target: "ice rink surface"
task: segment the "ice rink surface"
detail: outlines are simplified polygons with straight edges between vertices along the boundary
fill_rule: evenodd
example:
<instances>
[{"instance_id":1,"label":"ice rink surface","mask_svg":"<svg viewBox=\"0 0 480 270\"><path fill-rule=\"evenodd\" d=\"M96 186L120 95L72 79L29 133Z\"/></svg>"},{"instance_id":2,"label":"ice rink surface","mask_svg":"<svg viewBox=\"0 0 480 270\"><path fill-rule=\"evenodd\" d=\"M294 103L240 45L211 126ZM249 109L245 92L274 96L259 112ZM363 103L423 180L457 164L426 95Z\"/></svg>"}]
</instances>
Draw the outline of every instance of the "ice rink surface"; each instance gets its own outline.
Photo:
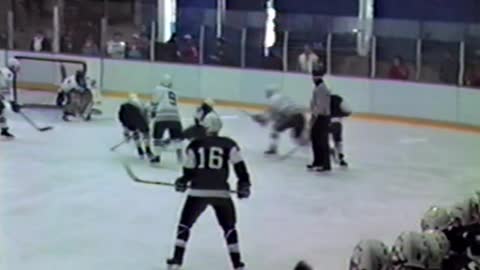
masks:
<instances>
[{"instance_id":1,"label":"ice rink surface","mask_svg":"<svg viewBox=\"0 0 480 270\"><path fill-rule=\"evenodd\" d=\"M268 142L268 130L259 126L236 110L221 108L220 112L224 119L223 134L233 137L241 146L252 176L253 192L249 200L237 201L241 250L248 269L292 269L297 260L306 259L317 269L345 270L354 244L362 238L376 238L391 244L401 231L418 229L421 215L432 204L448 205L464 197L474 189L480 189L480 135L435 129L351 120L346 122L345 146L350 168L346 170L336 169L328 175L313 174L304 170L309 158L309 150L302 150L283 162L262 156ZM171 255L177 220L184 196L169 188L136 184L128 178L120 164L125 161L131 163L138 174L148 179L173 181L180 175L174 153L164 153L162 168L154 168L136 158L133 146L124 146L114 153L108 148L122 140L121 129L116 119L116 108L121 100L106 100L101 107L105 114L88 122L62 123L59 111L24 110L39 123L56 126L53 131L42 133L35 131L16 115L10 115L11 130L18 137L13 141L0 141L0 181L1 269L16 270L106 270L147 270L164 269L165 259ZM208 209L193 229L185 260L185 270L229 270L230 266L221 230L218 226L212 211ZM193 106L181 106L185 125L190 124ZM291 148L290 138L284 134L281 141L283 153Z\"/></svg>"}]
</instances>

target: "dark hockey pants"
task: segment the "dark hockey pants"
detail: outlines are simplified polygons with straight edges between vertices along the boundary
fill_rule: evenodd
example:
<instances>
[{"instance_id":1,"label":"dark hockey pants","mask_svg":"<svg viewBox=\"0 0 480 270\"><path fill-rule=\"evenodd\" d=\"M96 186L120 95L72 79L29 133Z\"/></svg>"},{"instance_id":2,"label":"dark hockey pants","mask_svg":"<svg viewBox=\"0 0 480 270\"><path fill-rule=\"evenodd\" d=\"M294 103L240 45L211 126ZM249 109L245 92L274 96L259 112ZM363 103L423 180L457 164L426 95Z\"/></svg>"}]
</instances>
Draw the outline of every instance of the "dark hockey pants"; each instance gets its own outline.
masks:
<instances>
[{"instance_id":1,"label":"dark hockey pants","mask_svg":"<svg viewBox=\"0 0 480 270\"><path fill-rule=\"evenodd\" d=\"M224 236L227 243L232 264L235 269L241 265L241 260L238 239L238 235L236 229L236 216L235 207L231 198L208 198L188 196L185 203L182 211L177 233L177 237L175 245L174 259L179 262L183 262L184 253L190 234L190 230L197 220L206 209L208 206L212 206L214 210L219 224L222 228L224 232Z\"/></svg>"}]
</instances>

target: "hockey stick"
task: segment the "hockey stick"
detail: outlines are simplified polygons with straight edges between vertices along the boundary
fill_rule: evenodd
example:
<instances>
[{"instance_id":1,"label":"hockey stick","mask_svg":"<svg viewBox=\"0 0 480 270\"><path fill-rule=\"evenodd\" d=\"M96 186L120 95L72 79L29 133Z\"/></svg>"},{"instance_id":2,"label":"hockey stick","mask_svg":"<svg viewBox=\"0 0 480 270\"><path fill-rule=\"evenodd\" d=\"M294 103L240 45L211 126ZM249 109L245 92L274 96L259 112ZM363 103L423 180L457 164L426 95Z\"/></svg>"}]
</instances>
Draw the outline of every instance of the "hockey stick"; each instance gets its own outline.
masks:
<instances>
[{"instance_id":1,"label":"hockey stick","mask_svg":"<svg viewBox=\"0 0 480 270\"><path fill-rule=\"evenodd\" d=\"M150 180L142 179L135 175L133 171L130 167L130 166L124 163L123 165L126 171L129 176L134 182L146 184L155 185L166 186L175 187L175 185L174 183L159 181L154 181ZM235 194L238 192L235 190L228 190L229 193L233 193Z\"/></svg>"},{"instance_id":2,"label":"hockey stick","mask_svg":"<svg viewBox=\"0 0 480 270\"><path fill-rule=\"evenodd\" d=\"M37 130L41 132L43 132L48 131L53 129L53 127L52 126L40 127L30 118L24 113L20 111L19 114L33 127Z\"/></svg>"},{"instance_id":3,"label":"hockey stick","mask_svg":"<svg viewBox=\"0 0 480 270\"><path fill-rule=\"evenodd\" d=\"M121 146L127 142L129 141L126 139L125 139L119 143L115 145L110 148L110 151L114 151Z\"/></svg>"},{"instance_id":4,"label":"hockey stick","mask_svg":"<svg viewBox=\"0 0 480 270\"><path fill-rule=\"evenodd\" d=\"M155 181L144 180L136 176L133 171L127 164L123 164L124 167L127 173L132 180L139 183L155 185L168 186L174 187L175 185L175 184L167 182Z\"/></svg>"},{"instance_id":5,"label":"hockey stick","mask_svg":"<svg viewBox=\"0 0 480 270\"><path fill-rule=\"evenodd\" d=\"M279 156L278 155L278 160L282 161L285 160L290 157L297 152L300 148L300 146L296 146L294 147L290 150L284 154Z\"/></svg>"}]
</instances>

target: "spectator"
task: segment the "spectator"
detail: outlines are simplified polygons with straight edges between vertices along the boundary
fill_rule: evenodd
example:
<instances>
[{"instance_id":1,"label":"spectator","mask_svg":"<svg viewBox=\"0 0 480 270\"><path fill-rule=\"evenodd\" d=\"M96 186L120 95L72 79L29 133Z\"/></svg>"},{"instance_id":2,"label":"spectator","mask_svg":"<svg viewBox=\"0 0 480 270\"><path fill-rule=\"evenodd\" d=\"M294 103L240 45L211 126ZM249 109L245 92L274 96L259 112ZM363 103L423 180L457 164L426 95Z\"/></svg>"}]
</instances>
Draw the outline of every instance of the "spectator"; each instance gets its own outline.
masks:
<instances>
[{"instance_id":1,"label":"spectator","mask_svg":"<svg viewBox=\"0 0 480 270\"><path fill-rule=\"evenodd\" d=\"M210 55L210 59L212 63L212 64L223 65L230 65L232 64L228 55L225 44L225 40L222 38L217 38L216 43L216 45L214 54Z\"/></svg>"},{"instance_id":2,"label":"spectator","mask_svg":"<svg viewBox=\"0 0 480 270\"><path fill-rule=\"evenodd\" d=\"M470 86L475 87L480 87L480 65L477 64L474 68L474 69L470 76L469 77L467 84Z\"/></svg>"},{"instance_id":3,"label":"spectator","mask_svg":"<svg viewBox=\"0 0 480 270\"><path fill-rule=\"evenodd\" d=\"M88 56L100 56L100 51L97 45L93 39L93 38L89 36L86 40L82 48L82 54Z\"/></svg>"},{"instance_id":4,"label":"spectator","mask_svg":"<svg viewBox=\"0 0 480 270\"><path fill-rule=\"evenodd\" d=\"M448 84L457 84L458 76L458 60L454 59L453 55L450 53L446 53L440 67L439 76L441 82Z\"/></svg>"},{"instance_id":5,"label":"spectator","mask_svg":"<svg viewBox=\"0 0 480 270\"><path fill-rule=\"evenodd\" d=\"M61 41L61 49L60 47L61 52L66 53L74 53L75 51L72 31L68 31L66 35L62 36Z\"/></svg>"},{"instance_id":6,"label":"spectator","mask_svg":"<svg viewBox=\"0 0 480 270\"><path fill-rule=\"evenodd\" d=\"M389 70L388 75L389 79L402 80L408 80L409 78L409 70L407 66L405 64L403 60L400 56L396 56L393 60L393 63Z\"/></svg>"},{"instance_id":7,"label":"spectator","mask_svg":"<svg viewBox=\"0 0 480 270\"><path fill-rule=\"evenodd\" d=\"M180 56L180 52L178 46L178 39L176 33L172 33L171 38L167 41L166 46L165 55L165 61L168 61L177 62Z\"/></svg>"},{"instance_id":8,"label":"spectator","mask_svg":"<svg viewBox=\"0 0 480 270\"><path fill-rule=\"evenodd\" d=\"M128 44L129 46L128 47L127 58L140 60L141 59L146 59L147 52L144 43L138 34L134 34L132 38L132 41Z\"/></svg>"},{"instance_id":9,"label":"spectator","mask_svg":"<svg viewBox=\"0 0 480 270\"><path fill-rule=\"evenodd\" d=\"M283 63L282 59L278 56L277 55L271 47L268 52L268 54L264 59L264 64L263 66L265 69L282 71L283 69Z\"/></svg>"},{"instance_id":10,"label":"spectator","mask_svg":"<svg viewBox=\"0 0 480 270\"><path fill-rule=\"evenodd\" d=\"M0 48L7 48L8 44L8 40L6 35L1 33L0 34Z\"/></svg>"},{"instance_id":11,"label":"spectator","mask_svg":"<svg viewBox=\"0 0 480 270\"><path fill-rule=\"evenodd\" d=\"M30 45L30 50L36 52L51 52L52 48L51 43L41 30L38 30L32 39Z\"/></svg>"},{"instance_id":12,"label":"spectator","mask_svg":"<svg viewBox=\"0 0 480 270\"><path fill-rule=\"evenodd\" d=\"M199 63L199 56L198 51L191 36L191 35L188 34L184 36L184 44L183 48L180 52L180 55L183 62L190 63Z\"/></svg>"},{"instance_id":13,"label":"spectator","mask_svg":"<svg viewBox=\"0 0 480 270\"><path fill-rule=\"evenodd\" d=\"M125 58L126 54L127 45L125 44L127 43L122 40L122 34L118 32L117 32L113 34L113 39L107 42L107 55L112 58L118 59L122 59Z\"/></svg>"},{"instance_id":14,"label":"spectator","mask_svg":"<svg viewBox=\"0 0 480 270\"><path fill-rule=\"evenodd\" d=\"M307 73L311 73L313 69L313 66L317 64L319 62L319 58L313 51L311 47L308 44L304 46L304 50L302 54L299 55L298 60L298 67L301 72Z\"/></svg>"}]
</instances>

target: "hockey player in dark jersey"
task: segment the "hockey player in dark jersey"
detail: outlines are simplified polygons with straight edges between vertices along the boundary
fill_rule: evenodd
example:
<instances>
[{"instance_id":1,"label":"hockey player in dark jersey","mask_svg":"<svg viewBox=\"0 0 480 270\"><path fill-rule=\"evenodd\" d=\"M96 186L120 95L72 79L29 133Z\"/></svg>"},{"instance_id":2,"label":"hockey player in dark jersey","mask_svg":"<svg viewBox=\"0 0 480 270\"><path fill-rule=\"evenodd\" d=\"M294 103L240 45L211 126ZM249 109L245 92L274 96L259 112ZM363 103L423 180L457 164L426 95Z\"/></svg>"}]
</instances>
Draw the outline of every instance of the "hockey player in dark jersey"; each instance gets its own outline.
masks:
<instances>
[{"instance_id":1,"label":"hockey player in dark jersey","mask_svg":"<svg viewBox=\"0 0 480 270\"><path fill-rule=\"evenodd\" d=\"M344 100L341 96L333 93L330 97L331 109L331 116L330 133L333 140L334 146L334 160L337 160L340 166L345 167L349 166L345 159L345 155L343 151L343 118L347 117L351 115L351 111Z\"/></svg>"},{"instance_id":2,"label":"hockey player in dark jersey","mask_svg":"<svg viewBox=\"0 0 480 270\"><path fill-rule=\"evenodd\" d=\"M194 125L191 126L185 129L183 133L185 139L190 140L197 138L202 137L206 135L206 130L202 123L206 116L211 113L217 113L214 109L214 102L211 98L206 98L202 103L196 110L194 117Z\"/></svg>"},{"instance_id":3,"label":"hockey player in dark jersey","mask_svg":"<svg viewBox=\"0 0 480 270\"><path fill-rule=\"evenodd\" d=\"M150 131L147 118L148 112L146 108L135 94L131 94L128 101L127 101L121 105L118 114L119 119L121 123L124 128L124 135L126 140L133 139L136 145L138 154L143 159L145 153L151 162L158 160L152 152L150 145Z\"/></svg>"},{"instance_id":4,"label":"hockey player in dark jersey","mask_svg":"<svg viewBox=\"0 0 480 270\"><path fill-rule=\"evenodd\" d=\"M189 189L188 195L182 211L178 228L173 257L167 260L168 270L178 270L183 263L184 255L192 226L209 205L213 208L219 223L223 230L225 239L227 244L233 269L238 270L244 270L244 264L241 259L240 249L236 227L236 218L235 207L230 196L230 188L227 181L229 176L229 167L231 163L238 178L237 187L237 194L239 199L249 198L250 192L250 180L246 165L241 155L239 147L232 139L218 135L222 125L220 120L216 114L208 114L202 123L207 132L206 136L192 141L187 148L183 176L176 180L175 187L178 192L184 192Z\"/></svg>"}]
</instances>

